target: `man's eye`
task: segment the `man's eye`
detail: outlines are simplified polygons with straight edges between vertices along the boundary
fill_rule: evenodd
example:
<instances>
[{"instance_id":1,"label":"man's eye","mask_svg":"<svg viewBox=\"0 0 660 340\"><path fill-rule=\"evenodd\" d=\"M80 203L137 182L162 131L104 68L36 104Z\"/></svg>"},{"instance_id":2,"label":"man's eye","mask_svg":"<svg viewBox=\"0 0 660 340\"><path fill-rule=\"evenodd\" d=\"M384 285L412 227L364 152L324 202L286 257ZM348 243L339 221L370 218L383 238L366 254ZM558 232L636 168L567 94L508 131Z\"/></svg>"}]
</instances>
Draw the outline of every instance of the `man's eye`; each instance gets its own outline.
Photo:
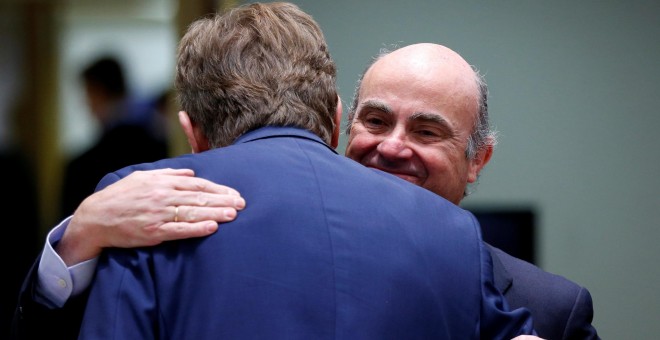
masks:
<instances>
[{"instance_id":1,"label":"man's eye","mask_svg":"<svg viewBox=\"0 0 660 340\"><path fill-rule=\"evenodd\" d=\"M418 130L417 132L418 134L423 136L434 137L439 136L435 131L429 130Z\"/></svg>"},{"instance_id":2,"label":"man's eye","mask_svg":"<svg viewBox=\"0 0 660 340\"><path fill-rule=\"evenodd\" d=\"M415 135L419 138L424 140L428 142L438 142L446 139L450 137L449 136L441 130L435 129L418 129L420 130L415 130Z\"/></svg>"},{"instance_id":3,"label":"man's eye","mask_svg":"<svg viewBox=\"0 0 660 340\"><path fill-rule=\"evenodd\" d=\"M365 126L370 127L380 127L384 125L386 123L381 119L372 117L364 120L364 122Z\"/></svg>"},{"instance_id":4,"label":"man's eye","mask_svg":"<svg viewBox=\"0 0 660 340\"><path fill-rule=\"evenodd\" d=\"M383 119L376 117L371 116L373 117L366 117L362 122L362 123L367 129L371 129L373 130L378 129L382 129L387 126L387 122Z\"/></svg>"}]
</instances>

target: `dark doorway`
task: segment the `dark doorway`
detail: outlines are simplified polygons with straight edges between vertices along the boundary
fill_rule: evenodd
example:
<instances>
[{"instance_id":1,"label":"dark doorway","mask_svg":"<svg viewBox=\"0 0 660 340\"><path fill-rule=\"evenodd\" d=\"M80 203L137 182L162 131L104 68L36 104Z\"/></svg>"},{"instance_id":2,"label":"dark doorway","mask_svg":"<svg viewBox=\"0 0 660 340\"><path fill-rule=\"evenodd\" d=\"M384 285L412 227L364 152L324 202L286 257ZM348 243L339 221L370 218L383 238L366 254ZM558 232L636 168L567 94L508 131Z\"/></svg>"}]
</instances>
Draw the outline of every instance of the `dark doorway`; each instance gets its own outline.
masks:
<instances>
[{"instance_id":1,"label":"dark doorway","mask_svg":"<svg viewBox=\"0 0 660 340\"><path fill-rule=\"evenodd\" d=\"M483 237L484 241L500 249L513 256L531 263L535 264L535 214L533 209L527 208L506 209L506 208L475 208L466 208L475 215L481 225Z\"/></svg>"}]
</instances>

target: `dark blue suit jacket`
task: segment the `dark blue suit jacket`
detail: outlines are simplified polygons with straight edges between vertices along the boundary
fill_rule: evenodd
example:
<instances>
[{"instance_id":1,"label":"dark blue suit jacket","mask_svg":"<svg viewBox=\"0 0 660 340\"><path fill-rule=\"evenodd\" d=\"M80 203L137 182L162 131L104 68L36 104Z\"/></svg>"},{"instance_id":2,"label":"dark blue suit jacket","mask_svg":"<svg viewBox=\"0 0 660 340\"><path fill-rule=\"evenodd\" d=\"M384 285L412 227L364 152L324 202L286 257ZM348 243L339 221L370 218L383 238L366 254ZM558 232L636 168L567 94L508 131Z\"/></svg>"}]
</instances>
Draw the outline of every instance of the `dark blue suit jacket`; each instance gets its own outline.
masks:
<instances>
[{"instance_id":1,"label":"dark blue suit jacket","mask_svg":"<svg viewBox=\"0 0 660 340\"><path fill-rule=\"evenodd\" d=\"M269 127L247 133L232 146L123 169L105 177L99 187L108 185L133 171L168 167L194 169L197 176L236 188L249 203L236 221L221 225L217 233L205 238L168 242L155 247L139 249L110 249L102 255L90 293L81 329L82 339L373 339L505 339L532 332L529 312L524 309L509 312L501 294L494 288L491 259L480 238L479 224L471 214L434 194L383 172L368 169L336 153L313 134L299 129Z\"/></svg>"},{"instance_id":2,"label":"dark blue suit jacket","mask_svg":"<svg viewBox=\"0 0 660 340\"><path fill-rule=\"evenodd\" d=\"M514 257L497 248L488 245L490 252L492 256L496 286L505 296L511 308L525 307L530 310L534 319L534 327L540 337L549 340L589 339L599 339L596 329L591 324L593 317L593 307L591 295L587 289L561 276L546 272L529 263Z\"/></svg>"}]
</instances>

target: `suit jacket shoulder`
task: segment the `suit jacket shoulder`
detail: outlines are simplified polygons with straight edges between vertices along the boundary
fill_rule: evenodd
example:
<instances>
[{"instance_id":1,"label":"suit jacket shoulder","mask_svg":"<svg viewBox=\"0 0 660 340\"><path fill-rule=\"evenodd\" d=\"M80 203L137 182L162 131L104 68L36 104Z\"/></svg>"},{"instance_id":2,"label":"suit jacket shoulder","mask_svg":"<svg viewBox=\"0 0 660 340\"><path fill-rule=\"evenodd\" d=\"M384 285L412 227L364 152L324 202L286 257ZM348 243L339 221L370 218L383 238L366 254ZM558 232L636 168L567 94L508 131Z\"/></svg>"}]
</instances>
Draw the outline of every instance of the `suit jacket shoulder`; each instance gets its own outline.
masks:
<instances>
[{"instance_id":1,"label":"suit jacket shoulder","mask_svg":"<svg viewBox=\"0 0 660 340\"><path fill-rule=\"evenodd\" d=\"M512 309L523 307L528 308L532 314L535 328L539 336L545 339L599 339L596 330L591 324L593 317L593 305L591 296L588 290L562 276L547 272L530 263L514 257L495 247L488 245L493 261L493 268L496 287L502 292Z\"/></svg>"}]
</instances>

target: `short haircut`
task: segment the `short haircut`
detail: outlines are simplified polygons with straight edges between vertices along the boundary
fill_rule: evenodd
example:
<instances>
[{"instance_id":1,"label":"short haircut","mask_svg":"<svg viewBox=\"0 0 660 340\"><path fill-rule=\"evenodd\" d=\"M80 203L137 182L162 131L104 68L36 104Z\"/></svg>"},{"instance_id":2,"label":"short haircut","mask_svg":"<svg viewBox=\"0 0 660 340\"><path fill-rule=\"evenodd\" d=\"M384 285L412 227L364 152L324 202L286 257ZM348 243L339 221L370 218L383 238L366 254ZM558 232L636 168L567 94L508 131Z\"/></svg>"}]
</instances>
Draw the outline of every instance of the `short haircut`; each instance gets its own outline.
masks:
<instances>
[{"instance_id":1,"label":"short haircut","mask_svg":"<svg viewBox=\"0 0 660 340\"><path fill-rule=\"evenodd\" d=\"M330 143L334 126L334 116L338 101L336 86L336 66L329 53L327 44L320 28L313 18L293 4L281 2L268 3L254 3L236 7L224 13L201 19L192 24L179 44L175 82L179 102L192 121L200 126L212 148L229 145L238 137L248 131L265 126L294 126L307 129L320 136L325 142Z\"/></svg>"}]
</instances>

